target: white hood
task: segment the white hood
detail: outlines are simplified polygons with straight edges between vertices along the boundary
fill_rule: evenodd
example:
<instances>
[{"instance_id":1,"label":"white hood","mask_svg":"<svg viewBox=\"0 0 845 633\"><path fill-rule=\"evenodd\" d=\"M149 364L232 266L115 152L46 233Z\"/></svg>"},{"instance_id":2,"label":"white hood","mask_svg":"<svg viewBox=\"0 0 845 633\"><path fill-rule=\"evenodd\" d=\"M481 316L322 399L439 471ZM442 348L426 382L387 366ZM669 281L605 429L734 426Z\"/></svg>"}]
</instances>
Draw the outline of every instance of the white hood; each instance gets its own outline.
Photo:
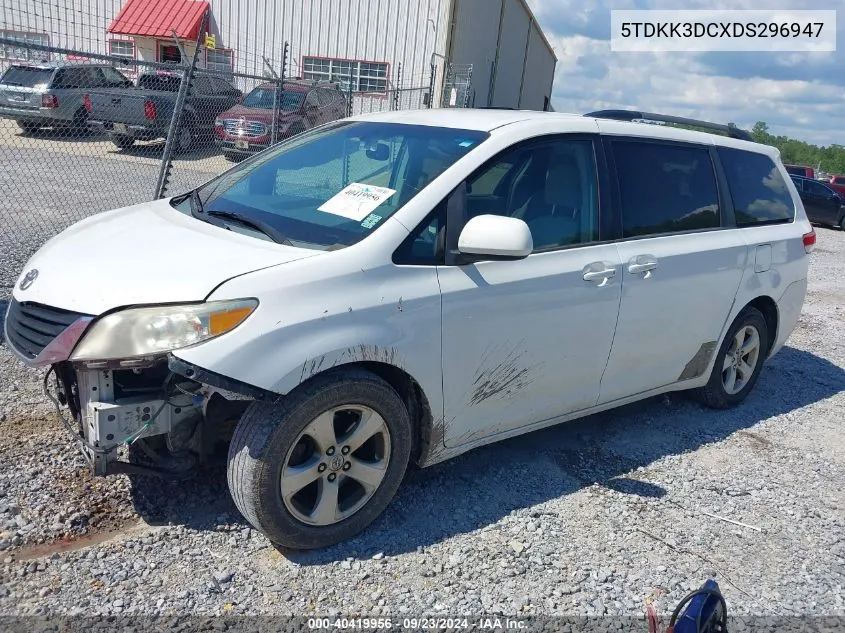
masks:
<instances>
[{"instance_id":1,"label":"white hood","mask_svg":"<svg viewBox=\"0 0 845 633\"><path fill-rule=\"evenodd\" d=\"M30 259L14 286L13 295L16 300L39 303L81 313L96 315L113 308L138 304L200 301L206 298L213 289L230 278L260 269L316 255L321 252L282 245L219 228L175 210L166 199L95 215L74 225L49 241ZM34 269L39 270L36 279L24 291L19 288L27 273Z\"/></svg>"}]
</instances>

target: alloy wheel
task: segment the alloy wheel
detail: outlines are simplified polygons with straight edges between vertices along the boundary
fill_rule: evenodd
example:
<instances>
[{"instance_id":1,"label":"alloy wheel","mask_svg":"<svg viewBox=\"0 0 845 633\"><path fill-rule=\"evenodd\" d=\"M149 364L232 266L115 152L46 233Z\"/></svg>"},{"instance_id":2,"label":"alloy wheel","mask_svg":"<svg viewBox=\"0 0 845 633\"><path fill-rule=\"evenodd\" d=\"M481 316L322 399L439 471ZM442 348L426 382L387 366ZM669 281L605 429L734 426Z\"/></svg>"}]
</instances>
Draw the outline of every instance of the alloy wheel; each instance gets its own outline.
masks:
<instances>
[{"instance_id":1,"label":"alloy wheel","mask_svg":"<svg viewBox=\"0 0 845 633\"><path fill-rule=\"evenodd\" d=\"M310 422L300 434L286 457L281 473L281 495L286 508L298 520L309 525L324 526L343 521L361 509L375 493L385 476L391 453L390 433L384 420L374 409L361 405L346 405L331 409Z\"/></svg>"},{"instance_id":2,"label":"alloy wheel","mask_svg":"<svg viewBox=\"0 0 845 633\"><path fill-rule=\"evenodd\" d=\"M739 393L749 382L759 361L760 349L760 337L756 328L747 324L736 333L727 351L723 361L722 376L722 382L726 393L733 395Z\"/></svg>"}]
</instances>

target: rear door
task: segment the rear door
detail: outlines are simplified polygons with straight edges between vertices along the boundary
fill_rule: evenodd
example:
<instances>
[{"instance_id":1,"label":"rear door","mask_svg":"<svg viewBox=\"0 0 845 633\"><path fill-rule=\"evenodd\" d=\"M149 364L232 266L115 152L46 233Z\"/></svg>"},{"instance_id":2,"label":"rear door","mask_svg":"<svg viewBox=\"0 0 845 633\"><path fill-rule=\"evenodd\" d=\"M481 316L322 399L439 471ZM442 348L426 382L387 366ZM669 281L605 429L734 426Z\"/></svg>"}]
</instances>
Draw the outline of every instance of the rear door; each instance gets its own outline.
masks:
<instances>
[{"instance_id":1,"label":"rear door","mask_svg":"<svg viewBox=\"0 0 845 633\"><path fill-rule=\"evenodd\" d=\"M832 189L819 182L810 180L805 180L805 208L811 221L827 224L838 224L840 200L838 195Z\"/></svg>"},{"instance_id":2,"label":"rear door","mask_svg":"<svg viewBox=\"0 0 845 633\"><path fill-rule=\"evenodd\" d=\"M317 91L312 89L306 94L304 105L304 117L307 127L314 127L322 123L321 116L321 110Z\"/></svg>"},{"instance_id":3,"label":"rear door","mask_svg":"<svg viewBox=\"0 0 845 633\"><path fill-rule=\"evenodd\" d=\"M613 347L601 384L599 403L606 403L699 376L711 356L731 308L746 265L748 247L740 229L722 227L730 223L725 212L725 196L718 184L715 153L710 146L639 138L607 137L606 144L618 187L616 193L620 213L622 238L618 245L622 269L622 299Z\"/></svg>"}]
</instances>

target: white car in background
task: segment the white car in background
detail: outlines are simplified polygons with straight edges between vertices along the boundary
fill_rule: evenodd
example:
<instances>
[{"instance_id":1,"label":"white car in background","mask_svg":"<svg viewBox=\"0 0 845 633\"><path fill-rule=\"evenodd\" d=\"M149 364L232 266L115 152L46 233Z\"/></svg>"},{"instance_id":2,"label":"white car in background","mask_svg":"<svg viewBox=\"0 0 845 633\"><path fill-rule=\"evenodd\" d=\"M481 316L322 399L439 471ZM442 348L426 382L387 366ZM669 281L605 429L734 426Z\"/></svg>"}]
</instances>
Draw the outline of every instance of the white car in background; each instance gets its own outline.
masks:
<instances>
[{"instance_id":1,"label":"white car in background","mask_svg":"<svg viewBox=\"0 0 845 633\"><path fill-rule=\"evenodd\" d=\"M815 235L776 149L751 142L740 129L718 126L727 136L620 120L660 116L608 111L587 116L519 111L434 109L359 116L323 125L256 155L188 194L92 216L49 241L35 254L16 283L5 323L6 341L26 364L51 368L48 392L96 472L181 473L196 466L215 433L229 441L228 482L242 515L276 544L298 548L323 547L350 538L380 515L396 492L410 461L426 467L481 445L666 392L688 390L710 407L738 405L754 387L764 362L785 344L801 312Z\"/></svg>"}]
</instances>

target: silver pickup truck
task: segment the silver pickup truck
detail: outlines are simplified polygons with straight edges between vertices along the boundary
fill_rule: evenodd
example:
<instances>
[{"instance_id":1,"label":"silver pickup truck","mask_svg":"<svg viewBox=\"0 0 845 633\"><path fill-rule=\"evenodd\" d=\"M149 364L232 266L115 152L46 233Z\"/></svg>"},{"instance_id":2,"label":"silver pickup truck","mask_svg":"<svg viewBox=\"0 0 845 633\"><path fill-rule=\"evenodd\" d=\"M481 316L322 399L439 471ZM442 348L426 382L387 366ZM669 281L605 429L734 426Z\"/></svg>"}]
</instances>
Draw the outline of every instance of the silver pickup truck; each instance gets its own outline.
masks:
<instances>
[{"instance_id":1,"label":"silver pickup truck","mask_svg":"<svg viewBox=\"0 0 845 633\"><path fill-rule=\"evenodd\" d=\"M0 117L15 120L23 132L28 133L43 127L59 128L67 133L82 134L87 132L87 114L84 104L85 95L93 89L116 89L132 86L132 82L115 68L102 64L59 62L15 63L8 68L0 79Z\"/></svg>"},{"instance_id":2,"label":"silver pickup truck","mask_svg":"<svg viewBox=\"0 0 845 633\"><path fill-rule=\"evenodd\" d=\"M167 137L181 81L180 72L158 72L141 74L135 86L91 91L85 102L91 126L104 131L118 148L130 147L137 140L153 140ZM240 101L242 92L221 78L196 74L187 95L175 148L176 152L187 152L200 142L210 143L213 137L215 117Z\"/></svg>"}]
</instances>

